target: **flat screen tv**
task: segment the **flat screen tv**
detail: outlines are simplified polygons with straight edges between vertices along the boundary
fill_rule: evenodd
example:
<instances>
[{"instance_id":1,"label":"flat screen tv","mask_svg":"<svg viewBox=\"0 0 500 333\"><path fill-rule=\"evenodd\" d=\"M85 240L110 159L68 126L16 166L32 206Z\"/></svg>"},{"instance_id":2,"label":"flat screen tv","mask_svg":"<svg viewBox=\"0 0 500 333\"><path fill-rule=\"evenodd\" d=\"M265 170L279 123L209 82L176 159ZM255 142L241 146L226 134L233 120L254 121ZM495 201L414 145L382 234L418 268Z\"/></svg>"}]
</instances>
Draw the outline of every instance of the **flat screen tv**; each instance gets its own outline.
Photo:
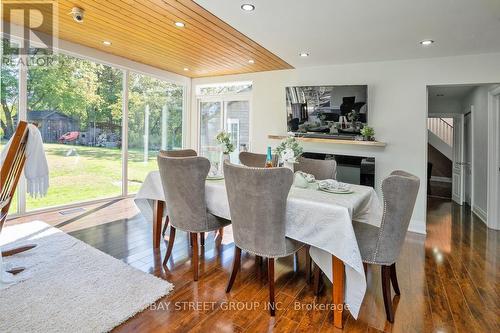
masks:
<instances>
[{"instance_id":1,"label":"flat screen tv","mask_svg":"<svg viewBox=\"0 0 500 333\"><path fill-rule=\"evenodd\" d=\"M367 122L368 111L367 108L367 85L327 85L323 86L304 86L286 87L286 101L288 132L305 135L309 134L318 135L359 135L361 129Z\"/></svg>"}]
</instances>

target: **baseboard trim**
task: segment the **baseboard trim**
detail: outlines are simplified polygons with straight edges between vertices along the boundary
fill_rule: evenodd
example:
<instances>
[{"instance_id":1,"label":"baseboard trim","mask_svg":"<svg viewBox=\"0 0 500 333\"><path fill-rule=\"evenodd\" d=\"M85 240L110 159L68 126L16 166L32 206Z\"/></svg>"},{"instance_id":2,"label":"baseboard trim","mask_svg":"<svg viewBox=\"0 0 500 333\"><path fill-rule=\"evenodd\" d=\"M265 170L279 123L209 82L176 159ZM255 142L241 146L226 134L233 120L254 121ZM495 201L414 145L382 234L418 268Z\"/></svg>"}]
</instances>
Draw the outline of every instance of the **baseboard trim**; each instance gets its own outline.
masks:
<instances>
[{"instance_id":1,"label":"baseboard trim","mask_svg":"<svg viewBox=\"0 0 500 333\"><path fill-rule=\"evenodd\" d=\"M486 224L487 224L487 213L481 208L477 206L473 206L472 208L472 212L481 220Z\"/></svg>"},{"instance_id":2,"label":"baseboard trim","mask_svg":"<svg viewBox=\"0 0 500 333\"><path fill-rule=\"evenodd\" d=\"M424 221L411 219L410 224L408 230L410 232L426 235L426 222Z\"/></svg>"},{"instance_id":3,"label":"baseboard trim","mask_svg":"<svg viewBox=\"0 0 500 333\"><path fill-rule=\"evenodd\" d=\"M452 178L447 177L431 176L431 181L439 182L452 183Z\"/></svg>"}]
</instances>

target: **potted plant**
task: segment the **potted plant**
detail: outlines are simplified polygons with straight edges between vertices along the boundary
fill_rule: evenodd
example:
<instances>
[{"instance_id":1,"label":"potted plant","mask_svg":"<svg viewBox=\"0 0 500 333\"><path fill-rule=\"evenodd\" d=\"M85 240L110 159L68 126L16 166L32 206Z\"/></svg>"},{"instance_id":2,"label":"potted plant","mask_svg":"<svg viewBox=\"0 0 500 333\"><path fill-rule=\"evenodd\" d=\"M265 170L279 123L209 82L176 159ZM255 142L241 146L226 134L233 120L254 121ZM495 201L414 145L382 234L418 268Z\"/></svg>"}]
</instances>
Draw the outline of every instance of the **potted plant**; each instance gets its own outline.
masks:
<instances>
[{"instance_id":1,"label":"potted plant","mask_svg":"<svg viewBox=\"0 0 500 333\"><path fill-rule=\"evenodd\" d=\"M229 154L230 154L235 151L235 148L233 143L231 143L231 139L229 133L225 132L226 131L222 131L218 133L216 137L216 141L218 142L222 149L223 155L223 160L229 160Z\"/></svg>"},{"instance_id":2,"label":"potted plant","mask_svg":"<svg viewBox=\"0 0 500 333\"><path fill-rule=\"evenodd\" d=\"M293 171L293 164L297 162L297 158L302 154L303 150L296 138L292 136L290 136L285 139L275 148L275 152L278 156L281 163L283 163L283 166L288 168Z\"/></svg>"},{"instance_id":3,"label":"potted plant","mask_svg":"<svg viewBox=\"0 0 500 333\"><path fill-rule=\"evenodd\" d=\"M374 138L375 132L373 128L369 126L366 126L361 129L361 134L365 139L367 141L374 141Z\"/></svg>"}]
</instances>

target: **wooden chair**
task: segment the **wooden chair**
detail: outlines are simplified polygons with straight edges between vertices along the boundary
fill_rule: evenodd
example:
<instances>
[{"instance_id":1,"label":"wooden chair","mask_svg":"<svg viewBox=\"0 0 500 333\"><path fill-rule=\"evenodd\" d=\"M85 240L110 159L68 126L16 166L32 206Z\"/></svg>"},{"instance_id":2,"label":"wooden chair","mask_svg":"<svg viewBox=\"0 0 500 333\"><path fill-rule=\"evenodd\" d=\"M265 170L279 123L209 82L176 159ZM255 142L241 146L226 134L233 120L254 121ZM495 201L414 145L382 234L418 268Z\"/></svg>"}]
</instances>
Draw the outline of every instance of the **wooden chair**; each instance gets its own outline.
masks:
<instances>
[{"instance_id":1,"label":"wooden chair","mask_svg":"<svg viewBox=\"0 0 500 333\"><path fill-rule=\"evenodd\" d=\"M0 176L0 234L7 218L8 212L17 187L18 182L22 173L26 158L25 154L28 136L28 125L25 121L20 121L8 150L4 163L1 165ZM17 254L34 248L37 245L31 244L1 252L4 258L5 257ZM11 273L16 274L25 269L21 267L17 267L8 271Z\"/></svg>"}]
</instances>

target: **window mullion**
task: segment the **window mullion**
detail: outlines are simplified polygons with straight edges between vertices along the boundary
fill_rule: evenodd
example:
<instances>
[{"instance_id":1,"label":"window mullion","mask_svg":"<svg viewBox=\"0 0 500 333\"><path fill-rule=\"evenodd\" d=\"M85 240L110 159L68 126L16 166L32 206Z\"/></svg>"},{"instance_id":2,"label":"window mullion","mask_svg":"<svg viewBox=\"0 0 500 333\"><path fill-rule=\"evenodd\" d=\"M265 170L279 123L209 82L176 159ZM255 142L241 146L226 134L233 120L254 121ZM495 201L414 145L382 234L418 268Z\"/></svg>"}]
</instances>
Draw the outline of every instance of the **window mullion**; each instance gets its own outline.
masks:
<instances>
[{"instance_id":1,"label":"window mullion","mask_svg":"<svg viewBox=\"0 0 500 333\"><path fill-rule=\"evenodd\" d=\"M128 117L129 113L128 104L129 94L128 90L129 86L129 70L123 70L122 89L122 153L122 195L127 197L128 193Z\"/></svg>"},{"instance_id":2,"label":"window mullion","mask_svg":"<svg viewBox=\"0 0 500 333\"><path fill-rule=\"evenodd\" d=\"M18 91L19 95L18 108L18 121L27 121L27 80L28 68L27 63L28 57L24 54L20 54L18 73L19 80L18 81ZM26 211L26 180L23 172L23 176L19 179L18 188L17 192L18 192L17 200L18 202L18 213L23 215Z\"/></svg>"}]
</instances>

